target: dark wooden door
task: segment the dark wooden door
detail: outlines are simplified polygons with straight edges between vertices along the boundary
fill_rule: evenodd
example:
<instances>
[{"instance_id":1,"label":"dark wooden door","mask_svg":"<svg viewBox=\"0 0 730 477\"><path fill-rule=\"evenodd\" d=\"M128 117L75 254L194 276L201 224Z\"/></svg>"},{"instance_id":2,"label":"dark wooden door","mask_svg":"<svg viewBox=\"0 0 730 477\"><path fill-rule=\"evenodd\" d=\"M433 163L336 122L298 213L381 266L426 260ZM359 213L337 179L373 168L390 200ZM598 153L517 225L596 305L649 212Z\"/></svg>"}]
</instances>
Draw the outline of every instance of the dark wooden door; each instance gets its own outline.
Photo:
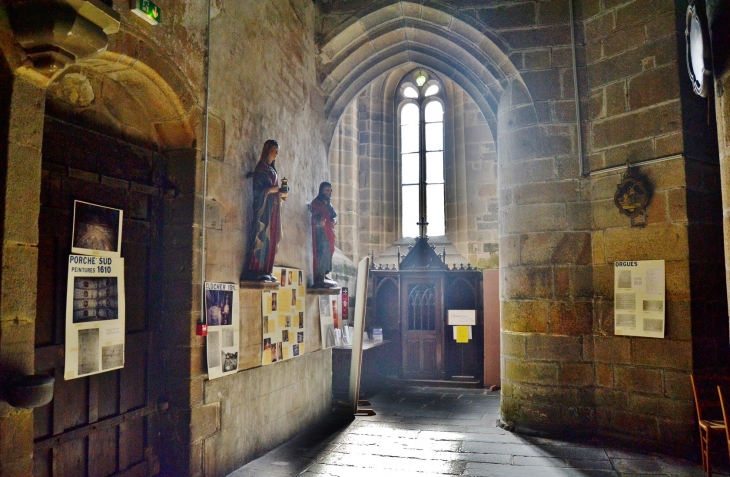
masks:
<instances>
[{"instance_id":1,"label":"dark wooden door","mask_svg":"<svg viewBox=\"0 0 730 477\"><path fill-rule=\"evenodd\" d=\"M483 321L480 272L454 271L447 276L445 284L445 309L447 315L449 310L476 310L476 326L472 326L472 339L467 343L457 343L453 338L453 327L445 323L445 352L446 362L445 367L447 379L466 380L481 380L483 372Z\"/></svg>"},{"instance_id":2,"label":"dark wooden door","mask_svg":"<svg viewBox=\"0 0 730 477\"><path fill-rule=\"evenodd\" d=\"M444 379L443 358L443 302L442 298L443 282L442 278L403 278L401 284L402 361L401 376L406 379Z\"/></svg>"},{"instance_id":3,"label":"dark wooden door","mask_svg":"<svg viewBox=\"0 0 730 477\"><path fill-rule=\"evenodd\" d=\"M159 241L162 219L162 183L164 176L164 157L155 152L47 117L44 131L37 297L36 344L36 373L51 373L56 379L54 400L48 405L34 410L34 476L150 476L159 472L156 454L157 426L156 404L161 391L157 378L159 371L150 366L152 357L150 318L159 305L160 294L155 273L159 273ZM124 210L122 256L125 260L126 314L125 362L123 369L71 380L64 381L64 337L68 257L70 253L74 200L81 200Z\"/></svg>"}]
</instances>

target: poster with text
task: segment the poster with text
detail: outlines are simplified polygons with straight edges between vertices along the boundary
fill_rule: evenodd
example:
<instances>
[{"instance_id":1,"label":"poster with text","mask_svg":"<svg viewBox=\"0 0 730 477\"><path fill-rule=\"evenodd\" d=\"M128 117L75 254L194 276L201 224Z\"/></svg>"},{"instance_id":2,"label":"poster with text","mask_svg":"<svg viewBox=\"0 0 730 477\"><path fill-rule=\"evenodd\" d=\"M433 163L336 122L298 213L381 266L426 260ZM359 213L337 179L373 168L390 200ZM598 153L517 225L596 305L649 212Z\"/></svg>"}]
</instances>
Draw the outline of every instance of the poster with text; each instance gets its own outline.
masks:
<instances>
[{"instance_id":1,"label":"poster with text","mask_svg":"<svg viewBox=\"0 0 730 477\"><path fill-rule=\"evenodd\" d=\"M322 349L329 348L336 345L334 321L334 317L332 313L332 309L330 305L330 296L326 295L319 295L318 298L320 325Z\"/></svg>"},{"instance_id":2,"label":"poster with text","mask_svg":"<svg viewBox=\"0 0 730 477\"><path fill-rule=\"evenodd\" d=\"M272 274L279 280L279 289L262 290L262 323L263 333L262 364L267 365L275 362L292 358L305 353L305 284L302 270L282 267L274 267Z\"/></svg>"},{"instance_id":3,"label":"poster with text","mask_svg":"<svg viewBox=\"0 0 730 477\"><path fill-rule=\"evenodd\" d=\"M206 321L208 328L208 333L206 338L208 371L209 379L213 379L237 372L239 360L239 300L238 285L229 283L215 283L205 282L205 299Z\"/></svg>"},{"instance_id":4,"label":"poster with text","mask_svg":"<svg viewBox=\"0 0 730 477\"><path fill-rule=\"evenodd\" d=\"M74 204L74 216L72 242L72 253L111 257L121 257L121 249L123 214L122 210L76 200Z\"/></svg>"},{"instance_id":5,"label":"poster with text","mask_svg":"<svg viewBox=\"0 0 730 477\"><path fill-rule=\"evenodd\" d=\"M614 294L614 308L615 334L619 335L664 338L665 328L665 260L651 260L649 261L621 261L615 262Z\"/></svg>"},{"instance_id":6,"label":"poster with text","mask_svg":"<svg viewBox=\"0 0 730 477\"><path fill-rule=\"evenodd\" d=\"M119 257L106 257L79 255L69 255L65 339L65 366L64 379L68 380L121 368L124 367L125 319L124 260Z\"/></svg>"}]
</instances>

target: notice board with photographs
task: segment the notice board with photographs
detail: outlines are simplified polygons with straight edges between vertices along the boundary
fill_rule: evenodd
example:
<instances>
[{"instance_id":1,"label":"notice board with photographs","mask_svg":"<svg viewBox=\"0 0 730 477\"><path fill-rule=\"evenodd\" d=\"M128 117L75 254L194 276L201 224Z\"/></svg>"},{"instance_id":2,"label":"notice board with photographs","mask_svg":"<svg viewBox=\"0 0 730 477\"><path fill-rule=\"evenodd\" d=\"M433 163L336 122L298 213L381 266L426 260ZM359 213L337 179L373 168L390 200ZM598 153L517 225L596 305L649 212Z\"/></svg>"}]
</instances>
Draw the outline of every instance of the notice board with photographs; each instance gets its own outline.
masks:
<instances>
[{"instance_id":1,"label":"notice board with photographs","mask_svg":"<svg viewBox=\"0 0 730 477\"><path fill-rule=\"evenodd\" d=\"M65 364L64 379L68 380L117 369L124 367L125 319L124 261L121 255L122 210L97 205L75 200L72 246L73 254L69 256L68 267L65 331Z\"/></svg>"},{"instance_id":2,"label":"notice board with photographs","mask_svg":"<svg viewBox=\"0 0 730 477\"><path fill-rule=\"evenodd\" d=\"M262 356L262 364L267 365L279 361L289 359L304 354L306 345L304 324L305 316L305 284L302 270L282 267L274 267L273 274L280 281L278 290L262 290L263 343Z\"/></svg>"},{"instance_id":3,"label":"notice board with photographs","mask_svg":"<svg viewBox=\"0 0 730 477\"><path fill-rule=\"evenodd\" d=\"M665 260L651 260L649 261L621 261L615 262L614 308L615 334L620 335L664 338L665 330Z\"/></svg>"},{"instance_id":4,"label":"notice board with photographs","mask_svg":"<svg viewBox=\"0 0 730 477\"><path fill-rule=\"evenodd\" d=\"M205 298L206 320L208 330L206 339L208 371L209 379L213 379L237 372L239 360L239 302L238 285L229 283L215 283L205 282Z\"/></svg>"}]
</instances>

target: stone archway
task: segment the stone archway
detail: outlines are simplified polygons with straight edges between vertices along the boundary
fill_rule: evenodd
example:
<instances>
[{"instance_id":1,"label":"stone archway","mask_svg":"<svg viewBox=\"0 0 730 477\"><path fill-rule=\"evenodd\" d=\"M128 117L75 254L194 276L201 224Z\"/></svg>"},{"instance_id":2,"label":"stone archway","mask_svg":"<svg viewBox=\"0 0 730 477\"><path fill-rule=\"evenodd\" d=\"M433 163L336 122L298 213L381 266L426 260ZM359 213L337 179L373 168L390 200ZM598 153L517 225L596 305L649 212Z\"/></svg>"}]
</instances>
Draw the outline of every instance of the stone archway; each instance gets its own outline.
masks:
<instances>
[{"instance_id":1,"label":"stone archway","mask_svg":"<svg viewBox=\"0 0 730 477\"><path fill-rule=\"evenodd\" d=\"M186 106L181 99L192 95L188 89L174 89L159 73L140 61L115 52L106 52L91 58L80 60L56 76L46 92L46 121L44 127L44 147L62 142L65 130L74 140L71 148L81 157L88 153L93 160L72 163L73 157L48 150L43 153L44 164L61 165L60 171L52 167L43 177L44 188L57 183L76 198L124 209L129 222L121 243L128 271L127 334L128 364L118 378L119 402L105 405L118 409L111 419L122 419L127 427L117 433L119 455L115 456L107 434L114 429L97 429L91 417L102 414L91 405L108 401L98 380L110 380L112 388L117 378L103 374L77 380L88 381L88 393L98 392L95 398L89 398L88 421L79 423L90 432L88 441L107 441L104 453L88 450L88 469L117 462L117 472L139 468L154 472L186 465L188 449L168 445L167 441L190 432L188 424L165 418L177 414L177 408L190 409L190 395L178 389L189 389L189 376L172 377L157 367L171 350L191 346L184 336L168 333L169 329L180 326L180 317L191 318L194 288L167 293L187 270L191 283L194 255L192 244L196 233L194 204L196 167L200 144L193 129L201 111ZM48 203L41 203L40 254L48 256L48 243L64 244L63 240L48 223ZM46 457L45 439L36 440L36 460ZM171 414L159 413L158 402L169 402ZM52 412L53 429L64 428L57 418L61 412ZM39 276L38 290L55 286ZM180 369L189 369L190 355L183 355ZM36 365L42 369L53 364L41 361L37 352ZM161 63L163 71L174 71L174 65ZM56 244L56 252L64 253L66 247ZM143 455L131 451L147 448ZM38 308L38 320L45 319ZM61 210L67 204L53 205ZM168 267L174 261L175 273Z\"/></svg>"},{"instance_id":2,"label":"stone archway","mask_svg":"<svg viewBox=\"0 0 730 477\"><path fill-rule=\"evenodd\" d=\"M538 64L519 52L520 40L512 36L515 47L484 25L471 18L412 2L389 2L388 6L371 10L324 35L318 59L330 135L347 105L378 77L407 63L427 67L451 79L476 102L496 140L498 161L500 283L502 307L502 419L518 426L559 430L578 422L595 422L592 355L583 351L592 345L592 288L590 203L582 190L577 150L578 137L574 114L575 100L573 85L563 78L572 78L572 62L542 57ZM550 41L563 52L570 52L569 14L565 9Z\"/></svg>"}]
</instances>

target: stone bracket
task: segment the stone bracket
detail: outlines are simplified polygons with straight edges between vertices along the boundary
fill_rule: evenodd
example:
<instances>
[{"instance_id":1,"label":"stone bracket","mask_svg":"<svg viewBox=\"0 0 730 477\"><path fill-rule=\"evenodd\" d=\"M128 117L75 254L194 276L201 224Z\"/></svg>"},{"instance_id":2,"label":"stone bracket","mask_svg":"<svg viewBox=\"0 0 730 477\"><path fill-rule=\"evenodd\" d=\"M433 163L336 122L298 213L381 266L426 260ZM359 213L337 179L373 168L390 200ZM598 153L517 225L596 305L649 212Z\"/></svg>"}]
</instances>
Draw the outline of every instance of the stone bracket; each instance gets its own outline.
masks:
<instances>
[{"instance_id":1,"label":"stone bracket","mask_svg":"<svg viewBox=\"0 0 730 477\"><path fill-rule=\"evenodd\" d=\"M118 13L97 0L57 0L50 2L39 0L28 0L11 3L8 9L9 17L14 36L32 62L34 69L46 76L51 77L77 60L93 56L106 50L108 43L107 35L119 32L120 18Z\"/></svg>"}]
</instances>

